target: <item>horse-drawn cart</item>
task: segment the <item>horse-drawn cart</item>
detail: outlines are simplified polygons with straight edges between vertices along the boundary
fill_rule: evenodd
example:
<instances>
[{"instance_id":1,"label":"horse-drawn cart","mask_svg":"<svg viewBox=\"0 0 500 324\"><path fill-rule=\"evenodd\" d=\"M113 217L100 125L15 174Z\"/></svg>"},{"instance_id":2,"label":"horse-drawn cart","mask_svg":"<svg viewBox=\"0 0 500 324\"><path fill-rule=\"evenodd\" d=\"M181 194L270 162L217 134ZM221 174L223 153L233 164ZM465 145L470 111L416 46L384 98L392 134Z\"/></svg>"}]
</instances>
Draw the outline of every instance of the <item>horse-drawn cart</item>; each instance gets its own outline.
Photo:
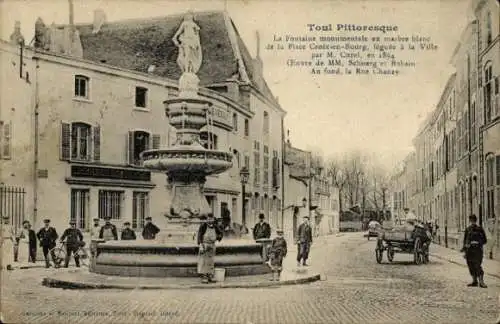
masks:
<instances>
[{"instance_id":1,"label":"horse-drawn cart","mask_svg":"<svg viewBox=\"0 0 500 324\"><path fill-rule=\"evenodd\" d=\"M377 263L382 263L383 255L384 251L387 251L387 258L389 262L393 262L395 253L401 253L412 254L414 263L418 265L421 264L425 264L429 262L429 246L431 241L431 237L426 229L412 220L408 220L404 225L396 226L389 228L382 228L379 232L375 250L375 254Z\"/></svg>"}]
</instances>

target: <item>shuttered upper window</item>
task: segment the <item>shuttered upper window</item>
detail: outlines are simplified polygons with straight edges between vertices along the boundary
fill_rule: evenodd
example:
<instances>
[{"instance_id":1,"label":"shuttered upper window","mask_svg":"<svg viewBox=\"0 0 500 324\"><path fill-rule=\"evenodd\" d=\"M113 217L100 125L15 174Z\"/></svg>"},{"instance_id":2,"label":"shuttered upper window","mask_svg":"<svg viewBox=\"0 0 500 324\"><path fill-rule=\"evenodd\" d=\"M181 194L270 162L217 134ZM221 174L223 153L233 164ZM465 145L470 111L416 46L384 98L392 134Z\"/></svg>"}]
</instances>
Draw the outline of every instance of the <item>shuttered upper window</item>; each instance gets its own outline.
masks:
<instances>
[{"instance_id":1,"label":"shuttered upper window","mask_svg":"<svg viewBox=\"0 0 500 324\"><path fill-rule=\"evenodd\" d=\"M140 130L136 130L134 131L129 131L127 141L128 152L127 153L127 163L130 165L135 165L139 166L141 163L141 158L140 154L145 151L151 149L160 149L161 138L159 134L151 134L148 132Z\"/></svg>"},{"instance_id":2,"label":"shuttered upper window","mask_svg":"<svg viewBox=\"0 0 500 324\"><path fill-rule=\"evenodd\" d=\"M70 123L62 122L61 127L60 158L61 160L68 161L70 160L75 161L100 161L100 126L91 126L90 124L79 122Z\"/></svg>"},{"instance_id":3,"label":"shuttered upper window","mask_svg":"<svg viewBox=\"0 0 500 324\"><path fill-rule=\"evenodd\" d=\"M0 159L11 159L12 141L11 136L12 138L12 126L11 122L0 121Z\"/></svg>"}]
</instances>

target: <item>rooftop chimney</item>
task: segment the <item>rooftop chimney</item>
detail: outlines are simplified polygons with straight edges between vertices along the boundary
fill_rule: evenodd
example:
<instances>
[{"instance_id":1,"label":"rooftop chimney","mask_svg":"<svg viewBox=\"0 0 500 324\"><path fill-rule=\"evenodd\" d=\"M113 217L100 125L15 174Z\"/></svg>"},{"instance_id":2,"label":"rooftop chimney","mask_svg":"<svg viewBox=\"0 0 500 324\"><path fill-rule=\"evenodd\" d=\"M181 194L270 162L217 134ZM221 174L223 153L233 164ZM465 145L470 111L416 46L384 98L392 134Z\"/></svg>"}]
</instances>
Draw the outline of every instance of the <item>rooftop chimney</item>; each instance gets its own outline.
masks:
<instances>
[{"instance_id":1,"label":"rooftop chimney","mask_svg":"<svg viewBox=\"0 0 500 324\"><path fill-rule=\"evenodd\" d=\"M69 19L70 35L70 39L72 43L74 39L74 7L73 0L68 0L69 6Z\"/></svg>"},{"instance_id":2,"label":"rooftop chimney","mask_svg":"<svg viewBox=\"0 0 500 324\"><path fill-rule=\"evenodd\" d=\"M92 33L95 34L99 33L99 32L104 24L106 23L107 18L105 13L102 9L98 9L94 11L93 29Z\"/></svg>"}]
</instances>

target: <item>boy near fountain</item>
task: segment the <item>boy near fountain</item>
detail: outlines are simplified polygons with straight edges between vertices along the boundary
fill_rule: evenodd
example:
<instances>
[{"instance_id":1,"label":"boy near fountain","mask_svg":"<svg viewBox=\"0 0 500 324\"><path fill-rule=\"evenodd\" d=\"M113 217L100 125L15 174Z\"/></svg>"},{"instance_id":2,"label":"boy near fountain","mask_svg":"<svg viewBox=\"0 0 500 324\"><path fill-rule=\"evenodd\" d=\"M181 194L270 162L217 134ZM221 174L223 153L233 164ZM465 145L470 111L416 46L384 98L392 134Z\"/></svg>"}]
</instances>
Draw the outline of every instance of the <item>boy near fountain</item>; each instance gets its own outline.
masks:
<instances>
[{"instance_id":1,"label":"boy near fountain","mask_svg":"<svg viewBox=\"0 0 500 324\"><path fill-rule=\"evenodd\" d=\"M273 240L270 249L270 259L269 263L272 270L272 276L271 281L279 281L282 269L283 258L287 255L287 244L285 239L283 236L283 231L279 229L276 231L277 235Z\"/></svg>"},{"instance_id":2,"label":"boy near fountain","mask_svg":"<svg viewBox=\"0 0 500 324\"><path fill-rule=\"evenodd\" d=\"M215 261L214 263L216 249L215 244L216 241L221 241L223 234L222 230L215 224L215 220L213 214L209 213L206 221L201 224L198 231L197 239L197 243L199 247L199 253L197 269L203 283L214 282L213 278L215 271Z\"/></svg>"}]
</instances>

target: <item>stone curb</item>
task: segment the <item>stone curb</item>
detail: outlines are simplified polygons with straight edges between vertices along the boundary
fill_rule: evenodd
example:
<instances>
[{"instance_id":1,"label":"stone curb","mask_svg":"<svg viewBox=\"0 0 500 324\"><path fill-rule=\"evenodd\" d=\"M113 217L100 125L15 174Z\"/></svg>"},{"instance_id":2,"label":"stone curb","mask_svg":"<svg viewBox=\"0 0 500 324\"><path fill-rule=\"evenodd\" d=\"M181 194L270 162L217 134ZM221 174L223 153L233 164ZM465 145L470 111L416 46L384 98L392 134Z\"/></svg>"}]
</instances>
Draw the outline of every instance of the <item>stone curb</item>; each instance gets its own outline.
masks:
<instances>
[{"instance_id":1,"label":"stone curb","mask_svg":"<svg viewBox=\"0 0 500 324\"><path fill-rule=\"evenodd\" d=\"M42 285L53 288L74 289L125 289L129 290L136 289L144 290L177 289L212 289L235 288L254 288L275 287L289 285L295 285L308 283L320 280L320 274L314 274L302 278L279 281L280 282L249 282L237 283L239 282L229 283L197 284L180 285L178 284L150 285L113 284L105 284L80 282L76 281L64 280L49 277L43 278Z\"/></svg>"},{"instance_id":2,"label":"stone curb","mask_svg":"<svg viewBox=\"0 0 500 324\"><path fill-rule=\"evenodd\" d=\"M465 268L467 268L467 266L466 264L455 261L450 258L438 255L439 254L430 253L431 256L447 261L451 263L459 265ZM490 276L495 277L500 279L500 275L492 272L486 271L484 271L485 274Z\"/></svg>"}]
</instances>

